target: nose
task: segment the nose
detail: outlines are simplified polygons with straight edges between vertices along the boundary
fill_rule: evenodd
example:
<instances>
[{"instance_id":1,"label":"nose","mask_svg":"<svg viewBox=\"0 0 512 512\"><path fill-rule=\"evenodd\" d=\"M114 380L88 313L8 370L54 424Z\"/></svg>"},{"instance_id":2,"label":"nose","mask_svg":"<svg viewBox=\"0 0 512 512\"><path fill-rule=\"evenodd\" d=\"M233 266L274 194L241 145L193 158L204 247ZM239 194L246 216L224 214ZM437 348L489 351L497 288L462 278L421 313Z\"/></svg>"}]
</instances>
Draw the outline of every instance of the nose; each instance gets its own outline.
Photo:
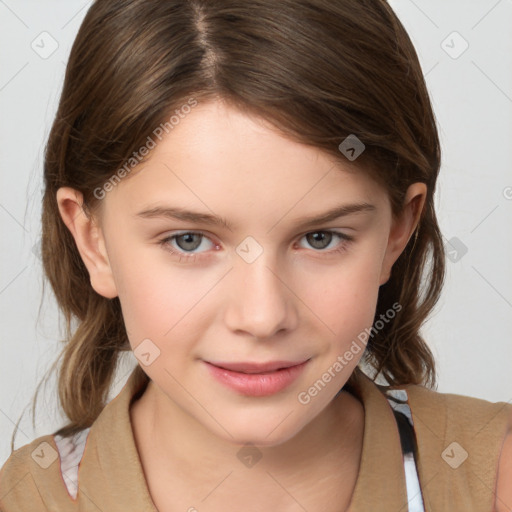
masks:
<instances>
[{"instance_id":1,"label":"nose","mask_svg":"<svg viewBox=\"0 0 512 512\"><path fill-rule=\"evenodd\" d=\"M244 333L262 340L270 338L283 330L293 330L296 326L298 317L294 299L293 287L288 283L285 275L280 271L271 255L264 251L255 261L249 263L240 258L235 258L234 267L229 277L228 303L225 312L225 321L227 326L231 331L239 334Z\"/></svg>"}]
</instances>

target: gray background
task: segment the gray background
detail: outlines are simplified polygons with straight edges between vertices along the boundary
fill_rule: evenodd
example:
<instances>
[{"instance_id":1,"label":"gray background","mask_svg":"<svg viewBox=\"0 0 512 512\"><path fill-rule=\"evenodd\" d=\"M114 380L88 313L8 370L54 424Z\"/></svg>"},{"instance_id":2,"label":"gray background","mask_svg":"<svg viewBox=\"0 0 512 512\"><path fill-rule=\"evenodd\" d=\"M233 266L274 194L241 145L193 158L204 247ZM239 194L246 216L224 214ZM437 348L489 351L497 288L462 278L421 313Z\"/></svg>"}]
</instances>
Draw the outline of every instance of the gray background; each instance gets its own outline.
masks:
<instances>
[{"instance_id":1,"label":"gray background","mask_svg":"<svg viewBox=\"0 0 512 512\"><path fill-rule=\"evenodd\" d=\"M439 382L438 391L463 394L491 400L512 402L512 269L512 70L512 0L494 0L391 0L391 4L408 31L417 49L431 95L441 137L443 161L436 202L442 231L449 251L447 282L435 315L425 325L423 331L437 359ZM24 411L16 441L17 448L37 437L49 433L63 424L56 405L55 378L41 389L34 429L30 405L37 384L57 355L63 331L59 328L59 315L51 294L47 292L38 318L42 289L42 276L39 249L43 151L59 97L69 50L81 22L91 2L72 0L0 0L0 222L2 231L0 255L0 309L2 319L0 345L0 466L10 454L10 439L15 422ZM111 397L119 391L137 359L129 353L119 371Z\"/></svg>"}]
</instances>

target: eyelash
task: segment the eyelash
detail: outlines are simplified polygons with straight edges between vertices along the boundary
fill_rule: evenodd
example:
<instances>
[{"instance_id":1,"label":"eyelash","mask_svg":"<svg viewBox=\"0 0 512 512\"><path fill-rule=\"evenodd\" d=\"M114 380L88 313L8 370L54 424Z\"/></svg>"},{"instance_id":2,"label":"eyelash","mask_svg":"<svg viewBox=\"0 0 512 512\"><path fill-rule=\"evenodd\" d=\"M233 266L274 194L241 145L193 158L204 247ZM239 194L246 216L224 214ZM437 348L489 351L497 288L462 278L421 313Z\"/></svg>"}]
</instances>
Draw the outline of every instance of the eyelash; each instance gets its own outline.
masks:
<instances>
[{"instance_id":1,"label":"eyelash","mask_svg":"<svg viewBox=\"0 0 512 512\"><path fill-rule=\"evenodd\" d=\"M182 236L189 234L193 234L208 238L206 234L200 231L185 231L180 233L165 237L158 242L163 249L169 252L174 256L179 257L180 262L184 258L188 260L195 260L199 253L191 253L181 252L175 249L170 246L170 241ZM332 255L342 253L346 251L348 246L354 239L353 237L341 232L333 230L315 230L304 234L301 238L303 238L309 234L318 233L324 233L333 234L339 237L342 241L338 248L329 250L317 250L313 249L314 252L325 253Z\"/></svg>"}]
</instances>

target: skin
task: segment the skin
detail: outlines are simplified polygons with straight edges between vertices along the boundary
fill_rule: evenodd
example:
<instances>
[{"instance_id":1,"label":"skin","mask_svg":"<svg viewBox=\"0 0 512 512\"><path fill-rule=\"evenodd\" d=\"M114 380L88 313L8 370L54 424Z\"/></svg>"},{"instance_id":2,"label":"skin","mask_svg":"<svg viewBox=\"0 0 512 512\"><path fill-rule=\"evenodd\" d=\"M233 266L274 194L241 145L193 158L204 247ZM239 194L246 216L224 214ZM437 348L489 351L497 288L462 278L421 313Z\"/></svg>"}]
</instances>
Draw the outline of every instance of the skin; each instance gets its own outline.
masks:
<instances>
[{"instance_id":1,"label":"skin","mask_svg":"<svg viewBox=\"0 0 512 512\"><path fill-rule=\"evenodd\" d=\"M509 418L507 433L504 440L498 466L496 493L495 512L512 512L512 413Z\"/></svg>"},{"instance_id":2,"label":"skin","mask_svg":"<svg viewBox=\"0 0 512 512\"><path fill-rule=\"evenodd\" d=\"M105 195L96 218L87 216L81 207L82 195L65 186L56 193L61 216L72 233L96 293L108 298L119 297L132 350L147 338L161 352L149 366L141 365L151 380L144 394L130 408L134 435L152 497L159 510L187 510L195 504L202 511L242 508L253 510L345 510L349 503L358 473L364 426L363 405L346 390L339 393L363 354L363 349L306 406L297 400L298 393L306 390L346 351L361 332L372 325L380 285L388 281L392 267L414 232L428 192L424 183L415 183L407 190L402 216L393 219L387 192L362 172L353 173L319 149L294 142L263 122L217 101L198 105L152 151L149 159ZM212 379L204 361L300 361L311 358L301 375L285 390L267 397L247 397ZM138 219L136 213L158 203L219 215L234 224L233 229L162 218ZM296 226L296 219L316 216L337 205L364 201L376 206L373 212L360 212L311 227ZM263 457L252 469L244 467L235 454L246 442L257 446ZM264 251L250 264L235 250L250 235ZM175 239L166 243L182 254L197 253L193 259L173 255L158 241L188 231L204 232L205 238ZM335 230L355 238L349 244L334 234L321 245L307 234ZM173 481L173 500L169 503L169 481ZM248 496L258 498L248 507Z\"/></svg>"}]
</instances>

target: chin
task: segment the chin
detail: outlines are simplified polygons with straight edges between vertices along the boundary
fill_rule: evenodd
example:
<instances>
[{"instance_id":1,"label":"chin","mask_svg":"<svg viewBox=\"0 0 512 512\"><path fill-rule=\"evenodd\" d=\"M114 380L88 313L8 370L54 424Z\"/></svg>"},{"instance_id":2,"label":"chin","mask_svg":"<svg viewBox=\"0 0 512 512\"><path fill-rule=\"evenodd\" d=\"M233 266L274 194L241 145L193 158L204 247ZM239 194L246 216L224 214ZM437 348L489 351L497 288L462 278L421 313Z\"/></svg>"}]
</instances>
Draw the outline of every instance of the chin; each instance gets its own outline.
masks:
<instances>
[{"instance_id":1,"label":"chin","mask_svg":"<svg viewBox=\"0 0 512 512\"><path fill-rule=\"evenodd\" d=\"M234 436L234 438L230 438L231 443L237 446L245 446L250 445L255 446L261 448L267 448L276 447L283 444L287 441L293 437L293 435L289 436L269 436L262 434L257 434L251 435L246 433L239 436Z\"/></svg>"},{"instance_id":2,"label":"chin","mask_svg":"<svg viewBox=\"0 0 512 512\"><path fill-rule=\"evenodd\" d=\"M231 436L224 431L216 431L226 441L238 446L241 445L253 445L261 447L271 447L278 446L285 443L299 433L301 429L300 425L290 424L285 420L286 414L275 421L267 421L263 422L256 419L248 422L245 418L242 424L237 424L232 421L228 430ZM294 416L291 413L290 417Z\"/></svg>"}]
</instances>

